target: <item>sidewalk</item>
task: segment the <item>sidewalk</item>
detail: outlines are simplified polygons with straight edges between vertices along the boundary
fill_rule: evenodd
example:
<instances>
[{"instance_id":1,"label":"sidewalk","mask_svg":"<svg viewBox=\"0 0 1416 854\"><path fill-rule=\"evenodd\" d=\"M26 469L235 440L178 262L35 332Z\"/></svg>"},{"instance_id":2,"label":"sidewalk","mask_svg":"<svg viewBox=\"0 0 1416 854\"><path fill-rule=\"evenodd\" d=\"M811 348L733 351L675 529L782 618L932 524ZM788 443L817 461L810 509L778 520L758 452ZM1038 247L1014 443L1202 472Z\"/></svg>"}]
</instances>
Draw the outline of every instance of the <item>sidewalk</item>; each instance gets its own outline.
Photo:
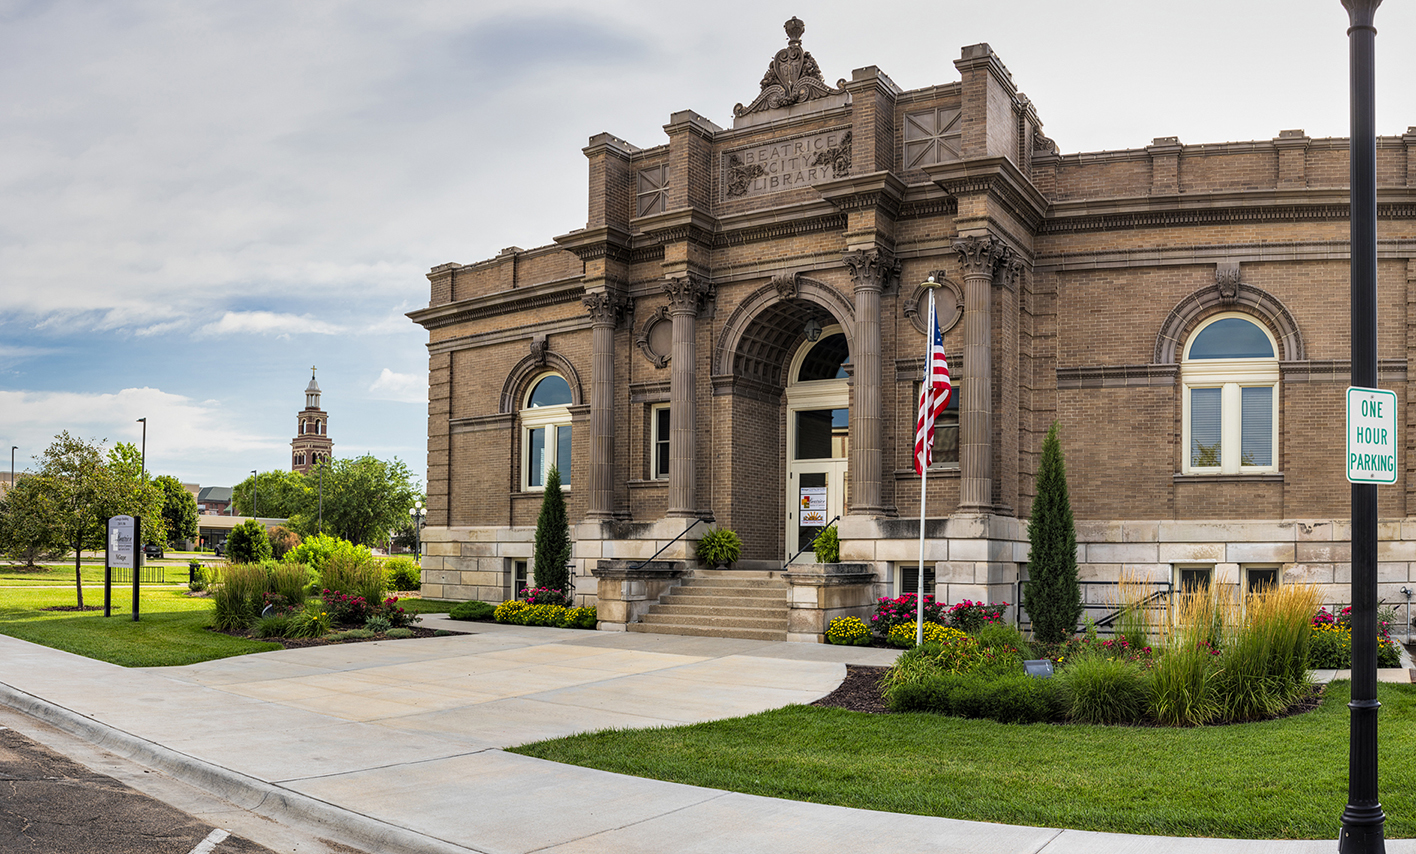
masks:
<instances>
[{"instance_id":1,"label":"sidewalk","mask_svg":"<svg viewBox=\"0 0 1416 854\"><path fill-rule=\"evenodd\" d=\"M126 669L0 636L0 701L116 753L202 787L246 809L287 822L322 825L334 839L374 852L626 852L889 852L915 851L1067 854L1096 851L1177 854L1220 852L1333 852L1335 841L1255 841L1163 838L1011 826L875 812L745 795L607 773L508 754L499 748L602 727L665 726L749 714L794 702L808 702L829 693L844 676L844 663L887 665L897 653L880 649L652 635L599 633L455 622L447 625L476 635L311 648L232 658L178 668ZM1416 854L1416 840L1393 840L1386 850Z\"/></svg>"}]
</instances>

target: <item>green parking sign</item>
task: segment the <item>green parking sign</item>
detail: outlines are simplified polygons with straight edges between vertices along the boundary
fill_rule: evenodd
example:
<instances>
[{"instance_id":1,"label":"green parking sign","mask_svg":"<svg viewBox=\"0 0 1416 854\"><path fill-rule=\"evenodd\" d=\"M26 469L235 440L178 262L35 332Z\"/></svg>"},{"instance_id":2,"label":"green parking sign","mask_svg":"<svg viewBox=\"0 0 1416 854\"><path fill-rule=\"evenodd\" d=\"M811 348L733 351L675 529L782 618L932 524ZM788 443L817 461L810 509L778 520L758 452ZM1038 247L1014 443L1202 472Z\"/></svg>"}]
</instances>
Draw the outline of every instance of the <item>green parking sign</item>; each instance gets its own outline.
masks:
<instances>
[{"instance_id":1,"label":"green parking sign","mask_svg":"<svg viewBox=\"0 0 1416 854\"><path fill-rule=\"evenodd\" d=\"M1376 389L1349 387L1347 393L1346 432L1347 479L1353 483L1392 484L1397 480L1397 398L1395 392Z\"/></svg>"}]
</instances>

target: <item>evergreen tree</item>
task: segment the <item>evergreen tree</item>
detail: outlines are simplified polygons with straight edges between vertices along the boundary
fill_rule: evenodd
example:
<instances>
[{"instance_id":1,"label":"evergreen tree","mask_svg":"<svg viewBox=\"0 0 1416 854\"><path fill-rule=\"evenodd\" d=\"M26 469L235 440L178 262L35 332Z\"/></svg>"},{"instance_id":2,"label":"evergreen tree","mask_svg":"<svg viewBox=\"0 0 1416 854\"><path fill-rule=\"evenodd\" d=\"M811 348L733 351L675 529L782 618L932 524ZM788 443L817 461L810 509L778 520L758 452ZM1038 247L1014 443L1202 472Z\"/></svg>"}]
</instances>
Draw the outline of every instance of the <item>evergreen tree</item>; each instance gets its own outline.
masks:
<instances>
[{"instance_id":1,"label":"evergreen tree","mask_svg":"<svg viewBox=\"0 0 1416 854\"><path fill-rule=\"evenodd\" d=\"M1076 558L1076 534L1066 480L1065 465L1058 435L1058 424L1054 422L1043 444L1028 530L1031 548L1029 572L1030 579L1026 585L1023 605L1032 621L1033 635L1041 642L1061 642L1074 632L1082 610Z\"/></svg>"},{"instance_id":2,"label":"evergreen tree","mask_svg":"<svg viewBox=\"0 0 1416 854\"><path fill-rule=\"evenodd\" d=\"M566 507L558 469L552 466L547 474L542 505L537 522L534 547L534 581L537 586L557 589L568 592L569 578L567 567L571 556L571 541L569 532Z\"/></svg>"}]
</instances>

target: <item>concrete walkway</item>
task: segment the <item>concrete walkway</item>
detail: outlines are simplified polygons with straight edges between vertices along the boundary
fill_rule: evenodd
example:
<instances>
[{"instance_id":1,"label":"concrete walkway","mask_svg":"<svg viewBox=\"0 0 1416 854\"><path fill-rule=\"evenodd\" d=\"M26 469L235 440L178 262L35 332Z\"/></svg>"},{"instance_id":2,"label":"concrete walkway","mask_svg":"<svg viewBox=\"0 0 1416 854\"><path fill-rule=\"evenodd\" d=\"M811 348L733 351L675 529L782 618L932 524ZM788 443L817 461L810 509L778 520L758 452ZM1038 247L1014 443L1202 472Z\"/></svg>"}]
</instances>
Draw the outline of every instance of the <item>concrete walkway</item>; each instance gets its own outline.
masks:
<instances>
[{"instance_id":1,"label":"concrete walkway","mask_svg":"<svg viewBox=\"0 0 1416 854\"><path fill-rule=\"evenodd\" d=\"M596 633L488 624L449 623L474 635L281 651L173 668L127 669L0 636L0 702L262 815L297 824L317 825L325 836L374 852L664 852L979 852L1066 854L1101 851L1182 854L1209 852L1333 852L1334 841L1284 842L1160 838L1011 826L877 812L773 799L630 777L517 756L499 748L604 727L668 726L740 715L819 698L840 684L846 663L887 665L897 654L887 650L655 635ZM1416 840L1395 840L1386 850L1416 854ZM439 627L442 619L425 617L424 625Z\"/></svg>"}]
</instances>

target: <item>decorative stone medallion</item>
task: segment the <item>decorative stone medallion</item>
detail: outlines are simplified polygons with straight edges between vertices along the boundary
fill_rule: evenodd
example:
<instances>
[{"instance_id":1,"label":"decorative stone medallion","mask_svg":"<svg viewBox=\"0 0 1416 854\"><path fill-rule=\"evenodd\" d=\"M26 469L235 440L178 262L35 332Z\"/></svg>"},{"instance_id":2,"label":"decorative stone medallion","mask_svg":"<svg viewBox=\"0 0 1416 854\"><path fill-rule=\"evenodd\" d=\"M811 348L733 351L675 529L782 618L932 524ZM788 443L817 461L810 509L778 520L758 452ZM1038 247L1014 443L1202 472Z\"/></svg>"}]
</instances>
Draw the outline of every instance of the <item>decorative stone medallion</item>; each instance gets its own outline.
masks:
<instances>
[{"instance_id":1,"label":"decorative stone medallion","mask_svg":"<svg viewBox=\"0 0 1416 854\"><path fill-rule=\"evenodd\" d=\"M930 273L941 286L935 290L936 313L941 333L946 333L956 325L962 317L964 304L964 295L960 286L944 277L943 271L934 271ZM915 288L910 296L903 301L903 312L917 331L922 335L926 334L927 314L927 288L922 284Z\"/></svg>"}]
</instances>

